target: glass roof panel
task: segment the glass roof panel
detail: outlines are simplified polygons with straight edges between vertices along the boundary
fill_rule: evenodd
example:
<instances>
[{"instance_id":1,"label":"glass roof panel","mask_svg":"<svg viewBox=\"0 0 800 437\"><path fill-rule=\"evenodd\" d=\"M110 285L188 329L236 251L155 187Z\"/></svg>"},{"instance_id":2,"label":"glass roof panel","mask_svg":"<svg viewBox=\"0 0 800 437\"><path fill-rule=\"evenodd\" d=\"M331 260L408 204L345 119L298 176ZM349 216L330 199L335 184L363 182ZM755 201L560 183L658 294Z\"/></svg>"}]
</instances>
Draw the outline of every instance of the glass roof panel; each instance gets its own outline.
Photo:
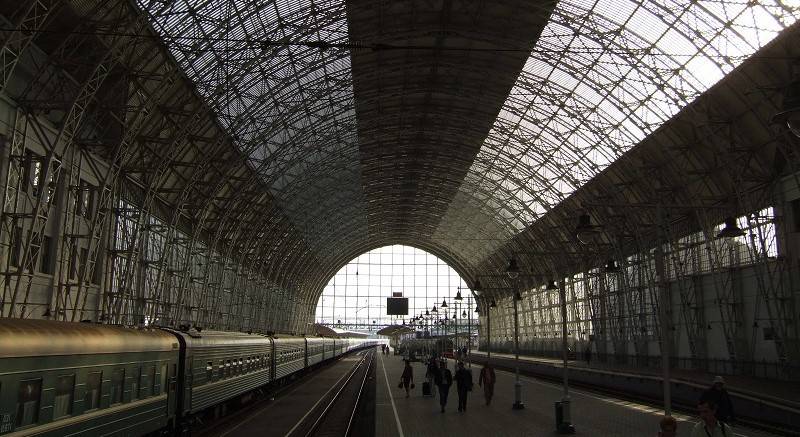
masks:
<instances>
[{"instance_id":1,"label":"glass roof panel","mask_svg":"<svg viewBox=\"0 0 800 437\"><path fill-rule=\"evenodd\" d=\"M800 1L730 2L715 0L634 1L630 0L564 0L559 3L507 99L466 180L488 193L517 193L513 208L522 212L519 231L584 184L682 109L800 17ZM498 159L499 155L513 152L512 161Z\"/></svg>"},{"instance_id":2,"label":"glass roof panel","mask_svg":"<svg viewBox=\"0 0 800 437\"><path fill-rule=\"evenodd\" d=\"M362 201L350 56L349 50L335 47L324 50L304 45L318 41L336 44L348 42L345 3L340 0L233 0L221 1L199 0L178 0L174 1L138 0L139 6L143 9L177 61L217 115L219 121L246 155L285 212L301 227L308 224L308 235L319 236L320 230L334 231L344 223L320 223L321 218L308 215L308 206L322 198L331 199L329 186L338 187L355 207L349 226L366 226L366 221L357 215Z\"/></svg>"},{"instance_id":3,"label":"glass roof panel","mask_svg":"<svg viewBox=\"0 0 800 437\"><path fill-rule=\"evenodd\" d=\"M259 169L269 184L269 176L283 170L274 166L276 155L288 148L300 148L309 144L332 143L342 148L355 147L353 97L349 50L336 48L323 50L302 45L309 42L324 41L334 44L347 42L347 27L344 2L339 0L264 1L236 0L223 1L181 0L166 2L151 0L138 0L139 6L148 13L154 27L164 38L169 49L216 113L220 122L236 140L238 146L255 160L251 163Z\"/></svg>"}]
</instances>

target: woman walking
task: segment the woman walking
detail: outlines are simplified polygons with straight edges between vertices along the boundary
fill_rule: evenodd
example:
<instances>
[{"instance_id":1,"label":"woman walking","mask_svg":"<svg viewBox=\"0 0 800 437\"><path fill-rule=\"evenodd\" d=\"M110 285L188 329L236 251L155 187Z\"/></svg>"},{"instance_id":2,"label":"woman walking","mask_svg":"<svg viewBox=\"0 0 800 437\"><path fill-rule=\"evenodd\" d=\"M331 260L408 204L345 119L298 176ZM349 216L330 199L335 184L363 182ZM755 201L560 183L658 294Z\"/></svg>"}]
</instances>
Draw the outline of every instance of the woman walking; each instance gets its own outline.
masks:
<instances>
[{"instance_id":1,"label":"woman walking","mask_svg":"<svg viewBox=\"0 0 800 437\"><path fill-rule=\"evenodd\" d=\"M483 387L486 405L490 404L493 395L494 389L494 385L496 381L496 378L494 370L490 365L488 361L486 361L480 373L479 380L479 386Z\"/></svg>"},{"instance_id":2,"label":"woman walking","mask_svg":"<svg viewBox=\"0 0 800 437\"><path fill-rule=\"evenodd\" d=\"M410 360L405 360L405 366L403 372L401 376L401 385L405 388L406 394L407 399L410 395L409 387L413 384L413 369L410 364Z\"/></svg>"}]
</instances>

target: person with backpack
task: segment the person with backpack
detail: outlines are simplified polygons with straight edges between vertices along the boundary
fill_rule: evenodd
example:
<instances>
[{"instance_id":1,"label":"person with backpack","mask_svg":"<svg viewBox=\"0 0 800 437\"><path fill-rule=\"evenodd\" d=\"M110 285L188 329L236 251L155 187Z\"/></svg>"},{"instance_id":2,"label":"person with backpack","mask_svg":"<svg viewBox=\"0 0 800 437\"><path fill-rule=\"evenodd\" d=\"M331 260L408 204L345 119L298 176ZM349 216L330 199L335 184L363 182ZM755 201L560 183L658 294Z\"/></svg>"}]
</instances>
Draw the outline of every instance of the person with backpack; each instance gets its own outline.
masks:
<instances>
[{"instance_id":1,"label":"person with backpack","mask_svg":"<svg viewBox=\"0 0 800 437\"><path fill-rule=\"evenodd\" d=\"M444 413L447 402L450 387L453 381L453 377L451 371L447 367L445 361L440 361L440 367L434 376L436 385L437 385L440 397L441 412Z\"/></svg>"}]
</instances>

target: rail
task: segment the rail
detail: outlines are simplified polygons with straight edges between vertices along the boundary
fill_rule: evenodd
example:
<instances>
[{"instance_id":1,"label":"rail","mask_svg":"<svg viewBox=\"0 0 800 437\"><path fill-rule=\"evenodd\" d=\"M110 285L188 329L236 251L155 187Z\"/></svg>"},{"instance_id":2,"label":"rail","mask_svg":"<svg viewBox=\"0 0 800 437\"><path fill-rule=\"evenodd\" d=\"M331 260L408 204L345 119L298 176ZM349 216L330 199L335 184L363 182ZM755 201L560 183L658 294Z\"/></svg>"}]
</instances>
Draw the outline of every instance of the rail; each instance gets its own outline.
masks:
<instances>
[{"instance_id":1,"label":"rail","mask_svg":"<svg viewBox=\"0 0 800 437\"><path fill-rule=\"evenodd\" d=\"M314 415L313 423L306 427L302 426L297 428L291 435L308 437L313 436L319 437L326 436L350 436L357 412L359 408L375 357L375 351L373 349L368 351L351 371L347 377L339 386L335 393L330 398L323 408L315 409L320 412ZM310 419L304 421L309 424Z\"/></svg>"}]
</instances>

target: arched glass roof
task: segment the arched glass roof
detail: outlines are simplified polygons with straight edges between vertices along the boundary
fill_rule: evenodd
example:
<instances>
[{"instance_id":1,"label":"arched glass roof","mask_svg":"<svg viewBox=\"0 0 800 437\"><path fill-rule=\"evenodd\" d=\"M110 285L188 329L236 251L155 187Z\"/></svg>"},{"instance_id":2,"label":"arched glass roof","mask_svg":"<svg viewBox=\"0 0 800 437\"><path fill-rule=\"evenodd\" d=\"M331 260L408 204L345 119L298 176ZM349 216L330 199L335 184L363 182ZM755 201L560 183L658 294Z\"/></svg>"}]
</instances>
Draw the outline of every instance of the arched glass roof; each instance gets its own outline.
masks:
<instances>
[{"instance_id":1,"label":"arched glass roof","mask_svg":"<svg viewBox=\"0 0 800 437\"><path fill-rule=\"evenodd\" d=\"M655 130L800 17L798 2L642 1L603 0L599 1L560 1L518 78L467 177L469 184L486 187L487 192L510 194L487 201L504 207L491 207L520 230L560 202Z\"/></svg>"},{"instance_id":2,"label":"arched glass roof","mask_svg":"<svg viewBox=\"0 0 800 437\"><path fill-rule=\"evenodd\" d=\"M544 1L450 2L419 5L409 2L248 0L136 0L168 48L267 191L270 218L254 220L245 227L288 221L287 242L266 231L251 232L266 241L264 257L304 261L285 263L300 284L313 284L308 296L316 296L332 272L364 249L402 242L432 248L464 269L478 269L494 254L653 133L800 18L800 0L743 1L705 0L580 0Z\"/></svg>"}]
</instances>

